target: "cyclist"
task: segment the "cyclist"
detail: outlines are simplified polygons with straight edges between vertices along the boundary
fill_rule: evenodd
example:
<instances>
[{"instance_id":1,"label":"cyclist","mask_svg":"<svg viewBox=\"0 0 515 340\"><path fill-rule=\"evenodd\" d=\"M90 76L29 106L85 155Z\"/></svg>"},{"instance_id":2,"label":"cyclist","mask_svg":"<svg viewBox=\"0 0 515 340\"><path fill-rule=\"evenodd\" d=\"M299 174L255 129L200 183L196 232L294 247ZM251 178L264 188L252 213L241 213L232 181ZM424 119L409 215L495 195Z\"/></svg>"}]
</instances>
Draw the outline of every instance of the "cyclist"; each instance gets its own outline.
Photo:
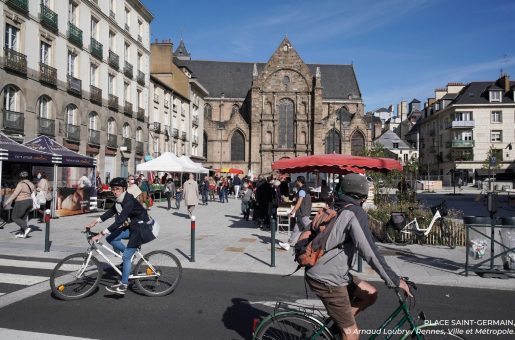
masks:
<instances>
[{"instance_id":1,"label":"cyclist","mask_svg":"<svg viewBox=\"0 0 515 340\"><path fill-rule=\"evenodd\" d=\"M386 283L388 287L399 287L411 296L407 285L387 264L384 258L379 252L374 242L368 226L368 217L362 206L368 196L368 182L365 176L358 174L347 174L341 182L341 191L336 194L335 209L346 207L337 218L335 227L331 230L324 249L331 249L322 256L313 267L306 270L305 279L310 288L323 302L329 315L334 319L342 335L342 339L359 339L358 328L354 317L361 311L374 303L377 298L377 290L373 285L354 276L349 273L356 250L381 277Z\"/></svg>"},{"instance_id":2,"label":"cyclist","mask_svg":"<svg viewBox=\"0 0 515 340\"><path fill-rule=\"evenodd\" d=\"M109 184L116 199L113 207L98 218L86 225L85 228L90 229L100 222L104 222L111 217L115 217L114 222L108 227L92 238L92 241L96 242L106 235L108 235L106 239L113 247L117 251L123 253L122 276L120 282L105 288L110 292L122 295L126 293L131 267L131 259L138 247L145 243L149 242L155 238L152 232L152 226L154 222L148 215L147 211L131 194L127 192L127 183L124 178L118 177L111 180ZM122 243L121 239L129 239L127 246Z\"/></svg>"}]
</instances>

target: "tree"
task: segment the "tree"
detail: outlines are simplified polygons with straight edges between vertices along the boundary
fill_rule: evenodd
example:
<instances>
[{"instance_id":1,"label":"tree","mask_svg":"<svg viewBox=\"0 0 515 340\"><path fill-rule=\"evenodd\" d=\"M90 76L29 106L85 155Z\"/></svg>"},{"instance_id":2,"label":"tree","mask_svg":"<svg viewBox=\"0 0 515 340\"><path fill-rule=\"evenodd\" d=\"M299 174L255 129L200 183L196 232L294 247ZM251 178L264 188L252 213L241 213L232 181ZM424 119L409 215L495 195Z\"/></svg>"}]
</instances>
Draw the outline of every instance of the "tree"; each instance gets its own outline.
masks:
<instances>
[{"instance_id":1,"label":"tree","mask_svg":"<svg viewBox=\"0 0 515 340\"><path fill-rule=\"evenodd\" d=\"M495 180L495 171L499 169L500 169L501 165L500 162L502 155L499 151L503 152L502 151L495 148L491 145L487 153L486 159L483 161L482 165L482 169L487 169L489 172L488 176L491 177L491 175L490 171L493 171L493 177ZM492 182L490 179L489 185L489 189L491 190L493 186Z\"/></svg>"}]
</instances>

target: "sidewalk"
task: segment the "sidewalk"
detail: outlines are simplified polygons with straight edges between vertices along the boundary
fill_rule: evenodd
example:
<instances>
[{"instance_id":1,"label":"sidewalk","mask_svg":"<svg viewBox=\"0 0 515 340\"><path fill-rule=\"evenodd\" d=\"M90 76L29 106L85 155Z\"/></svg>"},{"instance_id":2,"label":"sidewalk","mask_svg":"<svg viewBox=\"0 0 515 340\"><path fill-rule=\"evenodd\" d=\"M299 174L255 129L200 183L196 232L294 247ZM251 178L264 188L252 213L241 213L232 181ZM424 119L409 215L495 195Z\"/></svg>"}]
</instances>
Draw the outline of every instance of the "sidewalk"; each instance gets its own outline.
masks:
<instances>
[{"instance_id":1,"label":"sidewalk","mask_svg":"<svg viewBox=\"0 0 515 340\"><path fill-rule=\"evenodd\" d=\"M270 266L271 258L270 232L257 229L253 221L243 221L240 212L240 201L231 198L229 203L210 202L207 206L197 206L194 212L196 220L195 262L190 262L190 254L191 230L185 207L178 210L165 210L166 202L158 202L149 212L161 224L161 233L159 239L143 246L143 251L148 252L155 249L164 249L176 254L185 268L262 273L280 275L290 274L296 269L291 250L287 252L276 246L275 268ZM468 278L464 273L465 251L463 246L452 250L444 247L414 245L403 247L377 243L390 266L402 276L406 276L420 284L513 290L515 279L486 279L469 272ZM0 255L36 257L62 258L69 254L86 250L87 246L84 234L80 233L86 223L99 216L101 212L85 215L65 217L51 220L51 252L44 253L44 234L45 224L30 222L37 227L26 239L16 239L13 234L17 227L14 223L7 224L0 232ZM365 263L360 277L372 280L381 280ZM280 232L276 236L277 240L286 240L289 236L284 232ZM105 223L98 226L96 230L101 230L109 225ZM303 270L299 270L295 275L303 275Z\"/></svg>"}]
</instances>

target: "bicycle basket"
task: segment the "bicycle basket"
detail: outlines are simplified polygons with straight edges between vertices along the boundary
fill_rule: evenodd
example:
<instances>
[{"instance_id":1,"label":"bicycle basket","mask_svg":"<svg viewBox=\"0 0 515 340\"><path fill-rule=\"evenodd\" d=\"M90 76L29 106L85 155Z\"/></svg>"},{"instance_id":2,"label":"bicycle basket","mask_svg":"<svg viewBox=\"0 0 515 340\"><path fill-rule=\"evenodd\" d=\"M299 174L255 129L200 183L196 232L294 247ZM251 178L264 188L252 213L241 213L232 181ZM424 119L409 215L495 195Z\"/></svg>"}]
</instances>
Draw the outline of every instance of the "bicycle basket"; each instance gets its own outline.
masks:
<instances>
[{"instance_id":1,"label":"bicycle basket","mask_svg":"<svg viewBox=\"0 0 515 340\"><path fill-rule=\"evenodd\" d=\"M447 216L448 214L448 208L445 202L442 202L441 204L431 207L431 211L433 214L434 215L438 209L438 212L439 210L441 216Z\"/></svg>"},{"instance_id":2,"label":"bicycle basket","mask_svg":"<svg viewBox=\"0 0 515 340\"><path fill-rule=\"evenodd\" d=\"M390 218L389 223L395 228L399 230L402 230L405 226L405 218L404 213L400 212L391 212L390 214Z\"/></svg>"}]
</instances>

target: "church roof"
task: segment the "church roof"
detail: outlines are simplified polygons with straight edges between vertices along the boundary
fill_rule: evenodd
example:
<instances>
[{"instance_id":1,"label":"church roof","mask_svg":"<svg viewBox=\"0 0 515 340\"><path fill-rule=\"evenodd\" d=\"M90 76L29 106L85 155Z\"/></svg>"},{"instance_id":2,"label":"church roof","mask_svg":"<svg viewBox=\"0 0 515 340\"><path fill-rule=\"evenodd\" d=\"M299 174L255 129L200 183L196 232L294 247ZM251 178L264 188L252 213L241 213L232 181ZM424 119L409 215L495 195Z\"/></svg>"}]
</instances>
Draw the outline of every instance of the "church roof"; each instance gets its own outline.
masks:
<instances>
[{"instance_id":1,"label":"church roof","mask_svg":"<svg viewBox=\"0 0 515 340\"><path fill-rule=\"evenodd\" d=\"M259 72L263 71L266 63L238 62L214 61L186 60L180 60L176 57L174 61L179 67L186 66L199 81L209 92L214 97L218 97L223 92L226 98L245 98L251 87L252 81L253 67L255 63ZM350 95L354 99L361 99L361 93L358 85L353 66L351 65L328 65L306 64L314 77L317 69L315 68L320 67L321 75L321 83L323 87L323 99L348 99Z\"/></svg>"},{"instance_id":2,"label":"church roof","mask_svg":"<svg viewBox=\"0 0 515 340\"><path fill-rule=\"evenodd\" d=\"M174 54L175 57L180 58L185 58L183 57L190 58L191 56L189 52L188 52L182 39L181 38L179 45L175 51Z\"/></svg>"}]
</instances>

